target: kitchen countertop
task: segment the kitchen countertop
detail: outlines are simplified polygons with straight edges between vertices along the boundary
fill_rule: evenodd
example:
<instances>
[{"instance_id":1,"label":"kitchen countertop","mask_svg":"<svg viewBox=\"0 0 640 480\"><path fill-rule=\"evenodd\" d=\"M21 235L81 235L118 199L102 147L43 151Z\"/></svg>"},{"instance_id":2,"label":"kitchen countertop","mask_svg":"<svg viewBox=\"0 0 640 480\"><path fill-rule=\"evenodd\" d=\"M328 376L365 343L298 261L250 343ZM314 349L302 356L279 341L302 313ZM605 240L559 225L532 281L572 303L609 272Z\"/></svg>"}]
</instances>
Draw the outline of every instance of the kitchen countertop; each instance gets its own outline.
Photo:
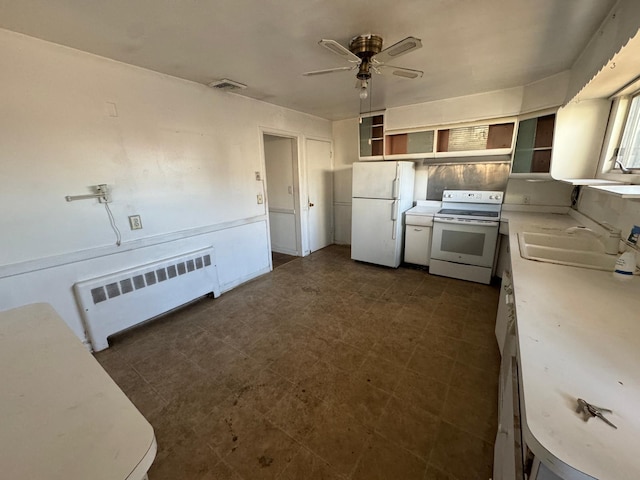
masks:
<instances>
[{"instance_id":1,"label":"kitchen countertop","mask_svg":"<svg viewBox=\"0 0 640 480\"><path fill-rule=\"evenodd\" d=\"M442 202L438 201L428 201L418 200L415 206L405 212L406 215L433 215L439 211L442 207Z\"/></svg>"},{"instance_id":2,"label":"kitchen countertop","mask_svg":"<svg viewBox=\"0 0 640 480\"><path fill-rule=\"evenodd\" d=\"M640 459L637 442L640 437L640 277L635 276L630 281L621 281L608 272L526 260L519 255L517 232L559 230L580 224L571 216L547 213L511 212L503 212L502 220L509 223L510 248L516 310L524 438L531 450L551 469L564 478L571 479L628 480L640 478ZM614 411L606 416L617 426L617 431L596 417L585 423L575 411L577 398ZM567 465L581 473L572 472Z\"/></svg>"},{"instance_id":3,"label":"kitchen countertop","mask_svg":"<svg viewBox=\"0 0 640 480\"><path fill-rule=\"evenodd\" d=\"M152 427L86 349L49 304L33 304L0 313L0 425L0 470L5 478L63 480L73 479L138 480L144 479L156 453L156 443Z\"/></svg>"}]
</instances>

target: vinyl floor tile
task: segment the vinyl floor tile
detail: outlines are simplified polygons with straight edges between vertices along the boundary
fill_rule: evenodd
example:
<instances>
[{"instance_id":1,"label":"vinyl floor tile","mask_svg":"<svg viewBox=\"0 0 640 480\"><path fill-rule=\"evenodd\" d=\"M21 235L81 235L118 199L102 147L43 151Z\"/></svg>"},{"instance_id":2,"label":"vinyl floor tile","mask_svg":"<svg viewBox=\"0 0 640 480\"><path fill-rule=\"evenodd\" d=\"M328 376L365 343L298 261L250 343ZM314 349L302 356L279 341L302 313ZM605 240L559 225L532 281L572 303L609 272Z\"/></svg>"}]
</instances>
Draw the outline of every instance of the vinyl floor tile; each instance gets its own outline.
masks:
<instances>
[{"instance_id":1,"label":"vinyl floor tile","mask_svg":"<svg viewBox=\"0 0 640 480\"><path fill-rule=\"evenodd\" d=\"M351 261L349 247L331 246L304 258L274 258L275 271L244 284L216 299L207 298L110 339L113 347L95 357L152 424L158 443L158 454L150 472L150 479L213 480L397 480L452 480L485 479L491 477L492 442L497 426L496 411L499 358L493 332L499 290L495 287L429 275L425 270L402 268L393 270Z\"/></svg>"}]
</instances>

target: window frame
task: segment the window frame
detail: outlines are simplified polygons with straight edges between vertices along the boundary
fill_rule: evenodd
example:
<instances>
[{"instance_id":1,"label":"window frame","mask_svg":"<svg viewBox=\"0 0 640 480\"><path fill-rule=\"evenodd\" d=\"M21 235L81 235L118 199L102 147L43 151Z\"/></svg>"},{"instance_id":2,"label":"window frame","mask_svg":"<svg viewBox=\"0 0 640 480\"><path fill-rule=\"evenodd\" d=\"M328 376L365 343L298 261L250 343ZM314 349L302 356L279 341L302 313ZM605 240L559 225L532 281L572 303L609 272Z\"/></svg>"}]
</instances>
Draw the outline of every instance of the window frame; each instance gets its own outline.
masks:
<instances>
[{"instance_id":1,"label":"window frame","mask_svg":"<svg viewBox=\"0 0 640 480\"><path fill-rule=\"evenodd\" d=\"M597 177L618 182L636 184L640 184L640 167L631 168L631 173L623 173L620 167L615 164L617 157L617 152L620 146L624 132L629 116L632 101L637 97L640 102L640 90L634 90L633 92L618 96L613 98L613 102L599 163ZM640 130L635 134L640 136Z\"/></svg>"}]
</instances>

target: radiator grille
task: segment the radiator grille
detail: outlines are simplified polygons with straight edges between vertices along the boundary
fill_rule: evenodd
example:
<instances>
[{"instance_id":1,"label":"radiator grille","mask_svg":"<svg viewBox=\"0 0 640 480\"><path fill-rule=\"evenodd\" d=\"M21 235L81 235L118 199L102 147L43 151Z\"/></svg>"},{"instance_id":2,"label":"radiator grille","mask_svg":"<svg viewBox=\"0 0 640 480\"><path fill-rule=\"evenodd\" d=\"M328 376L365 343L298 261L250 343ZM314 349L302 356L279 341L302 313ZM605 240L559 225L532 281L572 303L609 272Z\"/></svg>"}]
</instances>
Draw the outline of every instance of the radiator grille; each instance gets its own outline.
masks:
<instances>
[{"instance_id":1,"label":"radiator grille","mask_svg":"<svg viewBox=\"0 0 640 480\"><path fill-rule=\"evenodd\" d=\"M170 266L152 271L147 272L142 275L138 275L122 280L118 283L111 283L91 289L91 294L94 304L100 303L116 297L122 294L130 293L134 291L133 284L136 290L162 282L170 278L176 278L176 265L170 265ZM180 275L192 272L198 269L204 268L204 265L211 266L210 254L204 256L191 259L186 262L186 271L185 268L185 263L181 262L177 264L178 271ZM169 273L167 276L167 269Z\"/></svg>"},{"instance_id":2,"label":"radiator grille","mask_svg":"<svg viewBox=\"0 0 640 480\"><path fill-rule=\"evenodd\" d=\"M107 337L186 303L208 293L220 294L216 265L215 266L213 250L211 247L193 252L92 279L74 284L74 290L94 350L98 351L108 347Z\"/></svg>"}]
</instances>

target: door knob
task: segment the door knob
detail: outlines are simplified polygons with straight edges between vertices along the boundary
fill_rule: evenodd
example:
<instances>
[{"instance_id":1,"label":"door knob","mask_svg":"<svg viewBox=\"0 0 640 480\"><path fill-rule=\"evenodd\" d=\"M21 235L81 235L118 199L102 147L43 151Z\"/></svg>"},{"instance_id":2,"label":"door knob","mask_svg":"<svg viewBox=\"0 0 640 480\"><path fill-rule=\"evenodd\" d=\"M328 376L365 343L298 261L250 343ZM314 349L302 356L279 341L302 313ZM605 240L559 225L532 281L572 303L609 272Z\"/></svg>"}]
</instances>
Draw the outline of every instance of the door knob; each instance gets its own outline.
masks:
<instances>
[{"instance_id":1,"label":"door knob","mask_svg":"<svg viewBox=\"0 0 640 480\"><path fill-rule=\"evenodd\" d=\"M309 207L313 207L314 205L314 203L309 202Z\"/></svg>"}]
</instances>

